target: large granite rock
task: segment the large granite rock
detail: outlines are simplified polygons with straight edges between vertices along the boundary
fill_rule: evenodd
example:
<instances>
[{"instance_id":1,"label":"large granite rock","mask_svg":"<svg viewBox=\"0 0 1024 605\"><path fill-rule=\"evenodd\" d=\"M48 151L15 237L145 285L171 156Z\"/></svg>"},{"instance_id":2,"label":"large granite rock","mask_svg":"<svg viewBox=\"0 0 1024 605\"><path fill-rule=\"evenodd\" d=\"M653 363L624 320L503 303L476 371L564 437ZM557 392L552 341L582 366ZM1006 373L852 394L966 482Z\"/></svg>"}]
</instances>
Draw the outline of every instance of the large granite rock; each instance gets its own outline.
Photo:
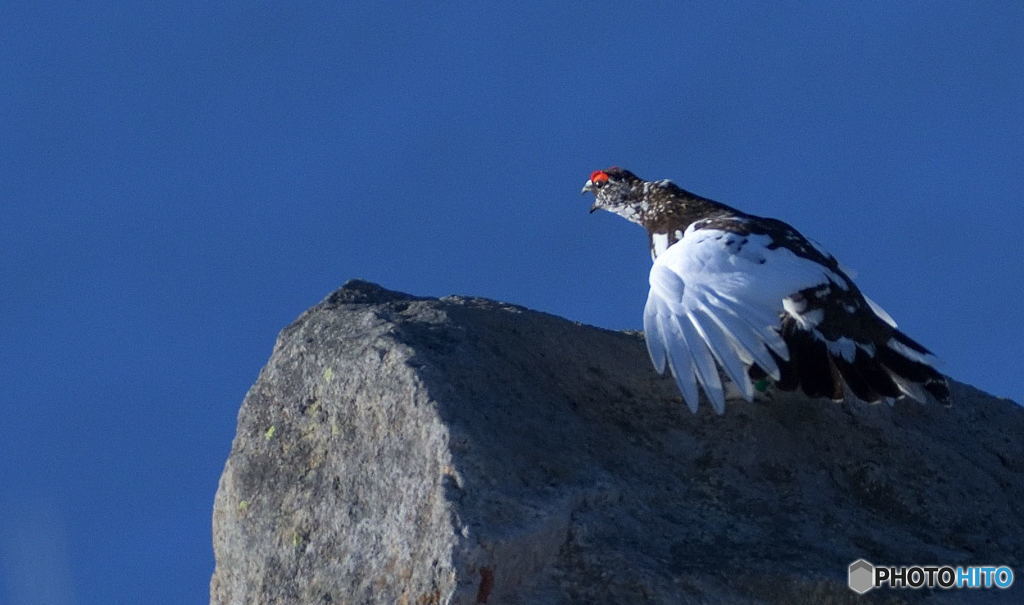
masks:
<instances>
[{"instance_id":1,"label":"large granite rock","mask_svg":"<svg viewBox=\"0 0 1024 605\"><path fill-rule=\"evenodd\" d=\"M495 301L457 297L421 299L352 281L282 331L270 360L242 404L236 437L216 495L213 523L217 566L210 587L215 604L508 603L854 602L915 599L1024 602L1020 590L972 592L873 591L860 598L846 588L846 567L858 557L885 564L1009 564L1020 572L1024 547L1024 408L955 383L953 408L902 402L893 406L813 401L789 394L760 403L730 402L724 417L703 406L697 416L687 412L671 381L654 374L639 334L607 331Z\"/></svg>"}]
</instances>

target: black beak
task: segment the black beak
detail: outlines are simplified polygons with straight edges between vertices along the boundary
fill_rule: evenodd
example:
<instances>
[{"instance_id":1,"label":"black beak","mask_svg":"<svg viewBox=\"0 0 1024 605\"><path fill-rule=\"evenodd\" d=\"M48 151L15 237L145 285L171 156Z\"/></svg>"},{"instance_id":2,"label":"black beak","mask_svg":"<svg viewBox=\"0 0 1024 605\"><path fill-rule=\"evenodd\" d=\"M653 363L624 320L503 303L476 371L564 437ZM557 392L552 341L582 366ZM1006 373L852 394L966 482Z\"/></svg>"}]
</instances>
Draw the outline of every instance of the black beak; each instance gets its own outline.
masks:
<instances>
[{"instance_id":1,"label":"black beak","mask_svg":"<svg viewBox=\"0 0 1024 605\"><path fill-rule=\"evenodd\" d=\"M592 181L588 180L585 184L581 190L581 194L593 193L596 197L597 189ZM598 202L595 200L589 211L591 214L600 209Z\"/></svg>"}]
</instances>

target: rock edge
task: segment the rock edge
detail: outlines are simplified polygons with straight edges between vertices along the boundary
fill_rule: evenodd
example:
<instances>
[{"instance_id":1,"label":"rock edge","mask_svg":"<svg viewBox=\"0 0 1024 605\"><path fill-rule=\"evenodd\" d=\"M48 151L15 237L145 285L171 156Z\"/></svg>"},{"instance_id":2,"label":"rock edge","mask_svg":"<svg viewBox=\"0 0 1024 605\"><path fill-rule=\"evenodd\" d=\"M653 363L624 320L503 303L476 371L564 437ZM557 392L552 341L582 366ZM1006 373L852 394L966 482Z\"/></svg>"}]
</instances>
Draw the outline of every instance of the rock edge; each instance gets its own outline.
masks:
<instances>
[{"instance_id":1,"label":"rock edge","mask_svg":"<svg viewBox=\"0 0 1024 605\"><path fill-rule=\"evenodd\" d=\"M510 603L853 602L898 600L1020 602L1019 590L974 592L874 591L860 598L846 588L846 566L858 557L882 564L1007 564L1019 571L1024 543L1024 408L954 382L952 409L900 401L893 407L811 400L786 394L766 403L731 402L721 418L704 406L696 416L686 411L671 381L653 374L640 335L603 330L504 303L468 297L419 298L353 280L287 326L239 412L238 429L215 499L213 522L216 568L211 583L211 604L289 603Z\"/></svg>"}]
</instances>

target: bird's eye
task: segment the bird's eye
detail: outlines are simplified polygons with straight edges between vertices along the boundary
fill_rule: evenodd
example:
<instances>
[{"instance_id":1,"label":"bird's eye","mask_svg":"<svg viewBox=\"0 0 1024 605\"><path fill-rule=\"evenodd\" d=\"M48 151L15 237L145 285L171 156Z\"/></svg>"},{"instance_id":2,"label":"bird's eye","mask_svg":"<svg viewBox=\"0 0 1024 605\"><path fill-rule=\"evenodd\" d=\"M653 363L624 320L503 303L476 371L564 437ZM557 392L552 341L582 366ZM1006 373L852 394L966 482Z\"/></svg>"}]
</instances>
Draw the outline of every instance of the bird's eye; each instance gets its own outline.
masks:
<instances>
[{"instance_id":1,"label":"bird's eye","mask_svg":"<svg viewBox=\"0 0 1024 605\"><path fill-rule=\"evenodd\" d=\"M590 177L590 181L596 186L600 187L607 183L609 179L609 177L607 173L601 170L597 170L592 173Z\"/></svg>"}]
</instances>

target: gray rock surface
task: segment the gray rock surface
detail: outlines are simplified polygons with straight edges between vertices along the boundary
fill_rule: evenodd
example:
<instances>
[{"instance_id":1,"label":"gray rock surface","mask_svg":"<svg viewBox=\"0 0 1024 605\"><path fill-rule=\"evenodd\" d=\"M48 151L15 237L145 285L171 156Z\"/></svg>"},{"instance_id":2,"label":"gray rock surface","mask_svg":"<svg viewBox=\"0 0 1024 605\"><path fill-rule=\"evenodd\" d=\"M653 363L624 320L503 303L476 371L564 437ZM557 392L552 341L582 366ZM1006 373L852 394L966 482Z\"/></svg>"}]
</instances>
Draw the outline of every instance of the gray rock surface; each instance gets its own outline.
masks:
<instances>
[{"instance_id":1,"label":"gray rock surface","mask_svg":"<svg viewBox=\"0 0 1024 605\"><path fill-rule=\"evenodd\" d=\"M242 403L236 437L217 492L213 517L216 569L211 582L212 604L473 603L502 604L745 602L1022 602L1022 577L1010 591L873 591L860 598L846 588L846 567L858 557L882 564L1008 564L1024 574L1024 408L955 383L953 408L900 402L893 406L828 402L781 394L768 402L730 402L724 417L703 406L697 416L687 412L671 381L654 374L639 334L607 331L495 301L457 297L424 300L354 280L308 311L281 333L270 360Z\"/></svg>"}]
</instances>

